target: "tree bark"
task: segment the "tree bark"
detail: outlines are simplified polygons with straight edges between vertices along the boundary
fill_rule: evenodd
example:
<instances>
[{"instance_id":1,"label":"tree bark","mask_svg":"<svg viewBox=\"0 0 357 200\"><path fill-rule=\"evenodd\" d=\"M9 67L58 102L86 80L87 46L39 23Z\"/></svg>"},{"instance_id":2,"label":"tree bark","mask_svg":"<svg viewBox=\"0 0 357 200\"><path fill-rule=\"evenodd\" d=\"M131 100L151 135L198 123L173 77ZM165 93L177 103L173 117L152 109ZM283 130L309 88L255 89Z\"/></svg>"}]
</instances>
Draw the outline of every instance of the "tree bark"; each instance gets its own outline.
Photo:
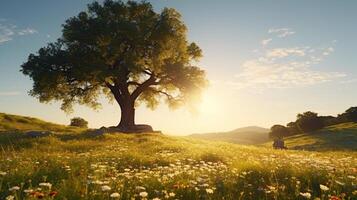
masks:
<instances>
[{"instance_id":1,"label":"tree bark","mask_svg":"<svg viewBox=\"0 0 357 200\"><path fill-rule=\"evenodd\" d=\"M152 127L148 125L136 125L135 122L135 107L134 107L136 99L140 96L141 93L150 87L150 85L156 84L155 80L157 80L153 74L150 74L150 78L138 85L136 89L130 94L128 87L128 83L126 79L119 81L121 80L114 81L114 85L110 84L111 83L106 83L106 85L111 91L119 105L121 110L121 117L120 122L117 127L120 131L129 132L152 131Z\"/></svg>"},{"instance_id":2,"label":"tree bark","mask_svg":"<svg viewBox=\"0 0 357 200\"><path fill-rule=\"evenodd\" d=\"M119 104L121 109L121 117L119 125L118 123L118 128L125 129L129 130L130 129L134 128L135 124L135 113L134 102L130 100L126 100L128 101L121 103L123 104Z\"/></svg>"},{"instance_id":3,"label":"tree bark","mask_svg":"<svg viewBox=\"0 0 357 200\"><path fill-rule=\"evenodd\" d=\"M130 96L129 92L124 89L124 88L117 85L112 85L108 83L107 82L107 86L111 91L114 96L115 100L116 100L120 107L121 113L121 118L119 123L116 127L123 130L128 130L133 129L134 126L135 128L135 111L134 104L135 100Z\"/></svg>"}]
</instances>

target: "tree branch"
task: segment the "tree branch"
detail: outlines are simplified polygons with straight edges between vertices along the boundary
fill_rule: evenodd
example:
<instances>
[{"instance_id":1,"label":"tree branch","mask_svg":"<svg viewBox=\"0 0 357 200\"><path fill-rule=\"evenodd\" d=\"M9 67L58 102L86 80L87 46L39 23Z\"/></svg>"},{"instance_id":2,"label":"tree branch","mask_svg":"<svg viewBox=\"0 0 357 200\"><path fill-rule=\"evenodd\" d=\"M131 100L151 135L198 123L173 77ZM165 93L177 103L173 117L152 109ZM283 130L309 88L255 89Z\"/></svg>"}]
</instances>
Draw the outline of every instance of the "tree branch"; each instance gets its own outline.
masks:
<instances>
[{"instance_id":1,"label":"tree branch","mask_svg":"<svg viewBox=\"0 0 357 200\"><path fill-rule=\"evenodd\" d=\"M110 90L116 100L119 104L120 105L122 105L123 100L123 96L120 89L114 85L109 84L111 83L105 82L106 85Z\"/></svg>"},{"instance_id":2,"label":"tree branch","mask_svg":"<svg viewBox=\"0 0 357 200\"><path fill-rule=\"evenodd\" d=\"M134 85L139 86L141 84L139 83L134 81L130 81L126 83L129 85Z\"/></svg>"},{"instance_id":3,"label":"tree branch","mask_svg":"<svg viewBox=\"0 0 357 200\"><path fill-rule=\"evenodd\" d=\"M151 76L145 81L141 84L140 83L136 89L135 89L131 95L131 96L134 100L137 99L140 94L152 85L154 85L156 83L156 79L154 75L155 74L151 74Z\"/></svg>"},{"instance_id":4,"label":"tree branch","mask_svg":"<svg viewBox=\"0 0 357 200\"><path fill-rule=\"evenodd\" d=\"M174 99L176 98L171 95L163 91L153 90L156 92L164 95L169 99Z\"/></svg>"}]
</instances>

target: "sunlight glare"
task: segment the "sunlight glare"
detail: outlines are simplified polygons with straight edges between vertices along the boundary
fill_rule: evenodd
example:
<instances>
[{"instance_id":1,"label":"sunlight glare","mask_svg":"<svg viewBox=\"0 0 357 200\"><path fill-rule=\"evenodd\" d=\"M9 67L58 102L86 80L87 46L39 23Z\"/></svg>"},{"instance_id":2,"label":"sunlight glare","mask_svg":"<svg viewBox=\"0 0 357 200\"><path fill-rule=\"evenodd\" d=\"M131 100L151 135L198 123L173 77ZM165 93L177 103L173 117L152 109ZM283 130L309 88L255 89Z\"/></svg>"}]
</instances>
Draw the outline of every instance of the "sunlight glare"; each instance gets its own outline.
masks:
<instances>
[{"instance_id":1,"label":"sunlight glare","mask_svg":"<svg viewBox=\"0 0 357 200\"><path fill-rule=\"evenodd\" d=\"M202 100L199 106L199 113L202 114L213 114L217 113L219 109L218 110L218 105L219 105L217 100L215 96L211 94L206 93L204 94L203 95Z\"/></svg>"}]
</instances>

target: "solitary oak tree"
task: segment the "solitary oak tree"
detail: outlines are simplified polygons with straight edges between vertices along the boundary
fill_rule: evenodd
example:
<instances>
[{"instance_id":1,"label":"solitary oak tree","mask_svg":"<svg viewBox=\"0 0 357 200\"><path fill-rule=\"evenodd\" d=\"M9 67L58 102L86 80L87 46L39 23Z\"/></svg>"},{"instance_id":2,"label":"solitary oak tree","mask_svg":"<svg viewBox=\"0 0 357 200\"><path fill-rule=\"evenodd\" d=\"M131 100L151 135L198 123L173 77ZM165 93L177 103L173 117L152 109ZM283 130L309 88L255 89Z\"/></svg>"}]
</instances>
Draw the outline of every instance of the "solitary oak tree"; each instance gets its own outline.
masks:
<instances>
[{"instance_id":1,"label":"solitary oak tree","mask_svg":"<svg viewBox=\"0 0 357 200\"><path fill-rule=\"evenodd\" d=\"M95 109L101 106L98 99L103 94L119 104L121 111L121 117L118 128L125 130L132 130L135 126L135 106L144 101L149 108L155 108L161 100L165 100L171 106L182 105L199 96L200 92L206 85L207 81L203 70L193 64L202 56L201 49L194 43L189 43L186 37L187 29L183 22L179 13L172 8L166 8L157 14L150 3L144 2L106 0L103 4L96 2L88 5L88 9L67 20L63 26L62 35L58 40L40 49L37 54L30 54L27 61L21 66L23 74L28 75L33 81L33 87L29 94L43 102L58 101L62 102L61 110L72 112L74 104L87 105Z\"/></svg>"}]
</instances>

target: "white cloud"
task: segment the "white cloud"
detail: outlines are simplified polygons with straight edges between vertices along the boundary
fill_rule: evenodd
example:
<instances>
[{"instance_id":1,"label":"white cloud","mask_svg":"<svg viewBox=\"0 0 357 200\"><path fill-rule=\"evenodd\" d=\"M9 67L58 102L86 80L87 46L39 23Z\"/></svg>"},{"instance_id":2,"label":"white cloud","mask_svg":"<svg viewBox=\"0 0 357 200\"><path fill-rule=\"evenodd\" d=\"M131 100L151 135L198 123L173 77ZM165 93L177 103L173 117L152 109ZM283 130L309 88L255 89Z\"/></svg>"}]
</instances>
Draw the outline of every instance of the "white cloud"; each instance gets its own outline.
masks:
<instances>
[{"instance_id":1,"label":"white cloud","mask_svg":"<svg viewBox=\"0 0 357 200\"><path fill-rule=\"evenodd\" d=\"M356 83L357 82L357 78L355 79L344 80L339 83L343 84L347 84Z\"/></svg>"},{"instance_id":2,"label":"white cloud","mask_svg":"<svg viewBox=\"0 0 357 200\"><path fill-rule=\"evenodd\" d=\"M334 53L334 48L330 47L328 48L326 48L323 53L323 55L328 56L326 55L330 55L333 51Z\"/></svg>"},{"instance_id":3,"label":"white cloud","mask_svg":"<svg viewBox=\"0 0 357 200\"><path fill-rule=\"evenodd\" d=\"M13 26L8 26L0 24L0 44L8 41L12 40L12 38L15 34L14 29L17 27Z\"/></svg>"},{"instance_id":4,"label":"white cloud","mask_svg":"<svg viewBox=\"0 0 357 200\"><path fill-rule=\"evenodd\" d=\"M237 81L229 83L238 89L249 88L258 88L262 89L267 88L289 88L301 86L306 86L321 83L327 82L337 78L345 77L346 75L344 73L336 72L325 72L313 70L310 67L306 62L298 62L276 63L274 62L270 63L265 61L257 60L249 60L244 62L242 67L243 71L235 76Z\"/></svg>"},{"instance_id":5,"label":"white cloud","mask_svg":"<svg viewBox=\"0 0 357 200\"><path fill-rule=\"evenodd\" d=\"M252 88L256 89L277 88L290 88L304 86L308 86L335 80L346 76L346 74L340 72L315 70L313 66L322 62L329 55L334 52L334 47L322 48L313 48L309 46L304 46L302 47L295 47L263 48L257 50L252 59L247 60L242 64L240 72L235 75L235 80L227 83L237 89ZM282 29L272 29L268 32L282 32ZM284 32L289 30L283 29Z\"/></svg>"},{"instance_id":6,"label":"white cloud","mask_svg":"<svg viewBox=\"0 0 357 200\"><path fill-rule=\"evenodd\" d=\"M17 35L20 36L21 36L38 33L36 29L30 28L22 29L18 29L16 25L8 24L5 19L1 19L0 22L5 22L5 25L4 23L0 23L0 44L13 40Z\"/></svg>"},{"instance_id":7,"label":"white cloud","mask_svg":"<svg viewBox=\"0 0 357 200\"><path fill-rule=\"evenodd\" d=\"M23 29L17 32L19 36L20 35L26 35L38 33L38 31L34 29L30 28L25 28L27 29Z\"/></svg>"},{"instance_id":8,"label":"white cloud","mask_svg":"<svg viewBox=\"0 0 357 200\"><path fill-rule=\"evenodd\" d=\"M277 36L281 38L286 37L290 35L292 35L296 33L289 28L272 28L270 29L269 29L268 33L273 33L277 35Z\"/></svg>"},{"instance_id":9,"label":"white cloud","mask_svg":"<svg viewBox=\"0 0 357 200\"><path fill-rule=\"evenodd\" d=\"M272 38L267 38L269 39L265 39L261 41L261 43L264 47L265 46L271 42L272 40Z\"/></svg>"},{"instance_id":10,"label":"white cloud","mask_svg":"<svg viewBox=\"0 0 357 200\"><path fill-rule=\"evenodd\" d=\"M300 48L294 47L296 48L278 48L272 49L267 51L266 56L269 57L274 57L281 58L286 57L291 55L300 56L305 56L305 49L307 48Z\"/></svg>"},{"instance_id":11,"label":"white cloud","mask_svg":"<svg viewBox=\"0 0 357 200\"><path fill-rule=\"evenodd\" d=\"M20 95L20 92L14 91L10 91L8 92L0 92L0 96L15 96Z\"/></svg>"}]
</instances>

